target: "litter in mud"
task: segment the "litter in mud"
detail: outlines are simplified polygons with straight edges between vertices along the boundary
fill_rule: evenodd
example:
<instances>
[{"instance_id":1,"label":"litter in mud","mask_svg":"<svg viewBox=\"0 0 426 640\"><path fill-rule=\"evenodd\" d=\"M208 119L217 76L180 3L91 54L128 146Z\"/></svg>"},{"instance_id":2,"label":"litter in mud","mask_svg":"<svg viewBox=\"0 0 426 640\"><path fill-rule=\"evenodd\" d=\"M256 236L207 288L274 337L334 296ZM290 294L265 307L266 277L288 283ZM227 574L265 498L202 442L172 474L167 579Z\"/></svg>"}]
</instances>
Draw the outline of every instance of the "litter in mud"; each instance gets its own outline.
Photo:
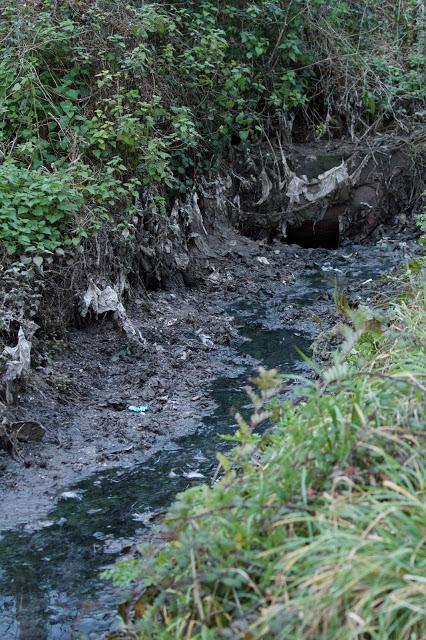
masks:
<instances>
[{"instance_id":1,"label":"litter in mud","mask_svg":"<svg viewBox=\"0 0 426 640\"><path fill-rule=\"evenodd\" d=\"M203 345L211 349L212 348L214 347L214 343L208 335L201 333L199 333L198 336Z\"/></svg>"},{"instance_id":2,"label":"litter in mud","mask_svg":"<svg viewBox=\"0 0 426 640\"><path fill-rule=\"evenodd\" d=\"M128 410L135 413L145 413L150 410L148 405L132 405L128 407Z\"/></svg>"},{"instance_id":3,"label":"litter in mud","mask_svg":"<svg viewBox=\"0 0 426 640\"><path fill-rule=\"evenodd\" d=\"M200 479L205 477L204 474L201 473L197 471L193 471L185 473L182 476L188 479Z\"/></svg>"},{"instance_id":4,"label":"litter in mud","mask_svg":"<svg viewBox=\"0 0 426 640\"><path fill-rule=\"evenodd\" d=\"M323 266L322 265L321 270L325 272L330 272L343 273L343 271L341 269L333 267L328 264L327 264Z\"/></svg>"},{"instance_id":5,"label":"litter in mud","mask_svg":"<svg viewBox=\"0 0 426 640\"><path fill-rule=\"evenodd\" d=\"M61 493L61 498L69 500L70 499L81 500L81 496L76 492L68 491L69 492L65 492Z\"/></svg>"},{"instance_id":6,"label":"litter in mud","mask_svg":"<svg viewBox=\"0 0 426 640\"><path fill-rule=\"evenodd\" d=\"M2 354L8 359L6 363L4 377L3 377L6 387L6 401L8 404L13 402L13 386L15 381L24 377L29 373L31 366L31 339L35 332L40 327L32 322L28 322L26 327L27 337L22 326L19 328L18 337L18 341L15 347L6 346Z\"/></svg>"}]
</instances>

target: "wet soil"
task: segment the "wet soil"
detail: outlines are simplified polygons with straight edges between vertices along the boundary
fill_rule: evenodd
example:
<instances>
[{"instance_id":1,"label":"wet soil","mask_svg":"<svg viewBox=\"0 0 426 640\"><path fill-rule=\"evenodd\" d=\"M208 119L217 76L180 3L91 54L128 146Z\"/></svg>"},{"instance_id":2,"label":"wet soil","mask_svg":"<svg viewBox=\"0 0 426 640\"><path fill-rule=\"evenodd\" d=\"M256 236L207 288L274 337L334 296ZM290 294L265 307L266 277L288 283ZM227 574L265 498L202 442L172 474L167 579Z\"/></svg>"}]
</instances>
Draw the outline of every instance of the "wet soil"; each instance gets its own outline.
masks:
<instances>
[{"instance_id":1,"label":"wet soil","mask_svg":"<svg viewBox=\"0 0 426 640\"><path fill-rule=\"evenodd\" d=\"M214 402L208 391L210 382L218 377L234 376L256 362L256 354L248 355L234 349L247 337L239 335L232 305L258 306L270 310L262 320L263 329L295 325L313 338L337 320L332 291L311 291L301 278L304 274L317 273L331 282L373 260L377 272L383 264L401 264L406 254L406 246L396 240L384 240L373 248L353 245L332 252L322 249L302 249L295 245L256 242L231 232L225 247L217 242L204 262L196 286L146 294L134 292L127 309L129 316L146 341L144 346L131 345L110 317L105 317L82 328L70 330L64 343L51 344L57 353L47 357L34 372L26 391L22 393L13 412L16 419L40 420L48 432L40 444L21 445L19 459L13 460L4 452L0 453L0 531L24 524L30 528L47 514L65 487L95 472L117 467L130 467L147 459L149 455L196 431L205 416L213 412ZM368 281L346 291L351 300L368 296ZM149 405L147 413L133 413L127 408L133 405Z\"/></svg>"}]
</instances>

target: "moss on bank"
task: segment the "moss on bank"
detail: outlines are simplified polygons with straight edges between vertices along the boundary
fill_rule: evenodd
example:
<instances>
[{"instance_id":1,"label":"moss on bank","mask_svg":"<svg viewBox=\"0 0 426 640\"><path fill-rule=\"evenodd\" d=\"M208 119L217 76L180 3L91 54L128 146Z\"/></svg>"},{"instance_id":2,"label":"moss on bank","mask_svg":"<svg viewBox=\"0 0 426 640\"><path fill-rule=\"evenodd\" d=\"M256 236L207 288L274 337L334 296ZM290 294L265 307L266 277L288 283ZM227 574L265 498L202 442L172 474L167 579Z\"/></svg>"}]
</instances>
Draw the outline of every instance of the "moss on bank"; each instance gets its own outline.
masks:
<instances>
[{"instance_id":1,"label":"moss on bank","mask_svg":"<svg viewBox=\"0 0 426 640\"><path fill-rule=\"evenodd\" d=\"M170 540L161 549L145 549L140 560L134 559L123 562L111 573L118 584L129 586L129 598L121 610L126 612L127 628L124 637L157 639L276 638L340 640L348 638L418 640L426 636L426 500L425 432L426 386L426 291L424 274L409 272L403 286L409 294L389 304L378 313L360 309L351 313L351 327L344 330L344 341L331 366L314 382L304 381L298 389L296 401L281 403L269 399L279 384L275 374L264 374L259 377L254 424L259 421L266 406L272 414L275 427L260 435L241 419L237 446L228 458L220 457L223 475L213 488L202 485L180 495L167 516Z\"/></svg>"}]
</instances>

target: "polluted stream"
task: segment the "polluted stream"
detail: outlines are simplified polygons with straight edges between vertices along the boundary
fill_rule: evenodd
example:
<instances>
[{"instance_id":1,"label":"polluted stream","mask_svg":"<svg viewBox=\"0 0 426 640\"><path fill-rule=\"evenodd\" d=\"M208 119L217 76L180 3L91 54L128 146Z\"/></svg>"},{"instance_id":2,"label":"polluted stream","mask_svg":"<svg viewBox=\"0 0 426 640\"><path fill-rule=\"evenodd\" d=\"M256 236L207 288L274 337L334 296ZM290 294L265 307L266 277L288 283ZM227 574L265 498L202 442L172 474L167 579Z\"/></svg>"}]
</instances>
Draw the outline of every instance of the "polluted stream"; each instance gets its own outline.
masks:
<instances>
[{"instance_id":1,"label":"polluted stream","mask_svg":"<svg viewBox=\"0 0 426 640\"><path fill-rule=\"evenodd\" d=\"M343 264L337 253L330 253L329 261L317 266L296 280L295 284L282 289L269 305L255 306L240 298L229 309L234 316L241 336L247 339L233 353L230 349L228 365L235 362L235 377L219 378L212 383L208 393L215 403L216 409L203 419L196 433L171 442L144 462L131 468L99 472L81 481L62 493L56 506L36 530L23 527L0 534L0 640L58 640L99 638L116 624L113 589L99 577L101 571L123 553L123 549L147 536L150 526L150 515L167 508L178 493L199 482L208 482L217 469L216 453L230 448L233 444L222 439L221 435L235 433L235 411L250 411L244 386L258 364L268 368L274 367L287 374L304 374L307 366L301 354L309 355L313 332L303 328L303 322L287 326L280 318L280 311L291 305L308 309L322 295L328 295L337 287L359 286L364 280L377 277L390 264L372 250L368 260L356 264L349 262Z\"/></svg>"}]
</instances>

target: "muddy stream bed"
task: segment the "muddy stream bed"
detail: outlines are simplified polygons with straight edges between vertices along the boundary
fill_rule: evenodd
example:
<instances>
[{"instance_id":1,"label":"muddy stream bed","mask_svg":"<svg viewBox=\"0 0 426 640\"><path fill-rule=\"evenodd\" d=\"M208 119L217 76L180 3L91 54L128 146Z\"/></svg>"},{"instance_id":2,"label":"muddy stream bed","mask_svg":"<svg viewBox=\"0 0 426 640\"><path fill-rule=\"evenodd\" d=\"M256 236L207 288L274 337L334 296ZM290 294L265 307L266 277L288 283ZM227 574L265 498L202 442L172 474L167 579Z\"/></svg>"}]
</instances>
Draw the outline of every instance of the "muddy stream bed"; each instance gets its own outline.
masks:
<instances>
[{"instance_id":1,"label":"muddy stream bed","mask_svg":"<svg viewBox=\"0 0 426 640\"><path fill-rule=\"evenodd\" d=\"M100 571L110 564L135 542L147 537L155 526L155 513L166 508L178 493L197 482L208 482L216 470L215 453L232 445L220 438L220 434L232 433L235 428L233 416L236 410L249 411L244 385L256 366L276 367L284 373L305 375L308 369L300 353L308 354L319 325L305 321L310 311L317 314L319 301L328 301L322 310L331 309L333 291L337 286L349 293L362 290L384 270L401 263L404 259L403 251L390 247L359 248L359 253L347 247L334 252L299 250L297 258L310 265L288 283L279 282L265 304L259 295L256 302L239 292L230 295L225 308L241 338L222 350L220 355L224 376L219 375L202 391L209 400L208 410L200 414L197 428L186 434L167 439L141 462L97 471L59 491L54 507L35 524L21 524L0 533L0 639L5 640L56 640L101 638L103 633L117 625L112 587L99 578Z\"/></svg>"}]
</instances>

